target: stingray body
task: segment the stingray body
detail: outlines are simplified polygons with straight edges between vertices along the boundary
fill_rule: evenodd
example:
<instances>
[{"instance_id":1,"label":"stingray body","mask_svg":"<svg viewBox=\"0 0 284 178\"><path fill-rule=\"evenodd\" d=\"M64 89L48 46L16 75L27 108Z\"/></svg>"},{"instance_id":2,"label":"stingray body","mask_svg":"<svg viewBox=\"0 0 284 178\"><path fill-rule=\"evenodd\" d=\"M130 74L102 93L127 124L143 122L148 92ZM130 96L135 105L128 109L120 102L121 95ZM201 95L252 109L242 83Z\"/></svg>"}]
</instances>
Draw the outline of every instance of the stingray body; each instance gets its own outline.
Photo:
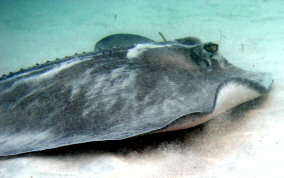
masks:
<instances>
[{"instance_id":1,"label":"stingray body","mask_svg":"<svg viewBox=\"0 0 284 178\"><path fill-rule=\"evenodd\" d=\"M158 42L136 35L118 34L106 37L97 43L94 51L49 62L3 76L0 81L0 156L5 156L60 147L75 144L95 141L118 140L145 134L189 128L205 122L223 112L266 93L271 89L272 79L270 75L265 73L257 73L246 71L232 65L219 53L217 44L211 43L202 43L196 38L190 37L167 42Z\"/></svg>"}]
</instances>

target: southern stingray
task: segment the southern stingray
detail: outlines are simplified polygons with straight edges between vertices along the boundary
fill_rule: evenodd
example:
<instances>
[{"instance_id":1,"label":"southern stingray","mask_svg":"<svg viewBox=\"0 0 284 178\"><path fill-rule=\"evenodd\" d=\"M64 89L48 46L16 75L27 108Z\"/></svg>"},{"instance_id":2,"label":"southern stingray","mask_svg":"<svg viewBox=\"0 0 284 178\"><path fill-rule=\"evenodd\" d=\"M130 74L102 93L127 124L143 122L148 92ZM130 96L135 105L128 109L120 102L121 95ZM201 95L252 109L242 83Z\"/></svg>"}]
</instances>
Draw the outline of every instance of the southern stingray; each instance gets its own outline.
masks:
<instances>
[{"instance_id":1,"label":"southern stingray","mask_svg":"<svg viewBox=\"0 0 284 178\"><path fill-rule=\"evenodd\" d=\"M6 156L35 151L50 149L68 145L97 141L119 140L141 135L189 128L203 123L223 112L231 109L238 105L256 98L268 92L271 88L273 80L270 75L265 73L245 71L233 65L220 54L217 43L203 43L198 38L188 37L171 41L157 42L138 35L123 34L109 35L97 43L93 52L79 54L39 65L0 77L0 156Z\"/></svg>"}]
</instances>

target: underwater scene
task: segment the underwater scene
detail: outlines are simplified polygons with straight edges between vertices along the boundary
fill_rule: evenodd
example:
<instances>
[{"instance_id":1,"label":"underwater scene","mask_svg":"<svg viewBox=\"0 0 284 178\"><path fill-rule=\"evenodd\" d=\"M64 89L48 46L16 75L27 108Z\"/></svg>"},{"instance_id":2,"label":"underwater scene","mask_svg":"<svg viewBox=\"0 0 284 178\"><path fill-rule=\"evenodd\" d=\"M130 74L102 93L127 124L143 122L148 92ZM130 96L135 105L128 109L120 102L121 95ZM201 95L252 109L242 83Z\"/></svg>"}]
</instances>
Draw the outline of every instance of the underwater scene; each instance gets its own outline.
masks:
<instances>
[{"instance_id":1,"label":"underwater scene","mask_svg":"<svg viewBox=\"0 0 284 178\"><path fill-rule=\"evenodd\" d=\"M284 157L284 119L284 0L242 0L238 1L212 0L75 0L0 0L0 177L139 177L143 178L156 177L283 177Z\"/></svg>"}]
</instances>

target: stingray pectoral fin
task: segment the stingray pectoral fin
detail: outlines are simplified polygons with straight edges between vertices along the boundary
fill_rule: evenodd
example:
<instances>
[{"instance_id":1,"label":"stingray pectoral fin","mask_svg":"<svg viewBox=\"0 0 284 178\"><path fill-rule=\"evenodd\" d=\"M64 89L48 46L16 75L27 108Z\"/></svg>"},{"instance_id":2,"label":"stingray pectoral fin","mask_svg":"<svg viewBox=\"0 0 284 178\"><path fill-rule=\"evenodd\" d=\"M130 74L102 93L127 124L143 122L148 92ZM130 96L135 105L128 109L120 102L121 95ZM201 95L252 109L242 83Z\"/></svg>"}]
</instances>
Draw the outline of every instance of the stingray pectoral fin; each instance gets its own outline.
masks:
<instances>
[{"instance_id":1,"label":"stingray pectoral fin","mask_svg":"<svg viewBox=\"0 0 284 178\"><path fill-rule=\"evenodd\" d=\"M227 111L241 104L257 98L262 95L260 91L255 88L251 87L244 83L236 79L225 83L220 86L216 93L216 100L214 105L214 109L209 113L197 114L190 114L183 117L170 124L164 128L155 132L155 133L173 131L190 128L202 124L215 117L226 111Z\"/></svg>"},{"instance_id":2,"label":"stingray pectoral fin","mask_svg":"<svg viewBox=\"0 0 284 178\"><path fill-rule=\"evenodd\" d=\"M120 48L125 48L133 46L136 44L147 43L154 42L154 41L145 37L139 35L129 34L113 34L115 35L110 35L98 41L95 45L94 51L95 50L102 49L110 49L115 47Z\"/></svg>"}]
</instances>

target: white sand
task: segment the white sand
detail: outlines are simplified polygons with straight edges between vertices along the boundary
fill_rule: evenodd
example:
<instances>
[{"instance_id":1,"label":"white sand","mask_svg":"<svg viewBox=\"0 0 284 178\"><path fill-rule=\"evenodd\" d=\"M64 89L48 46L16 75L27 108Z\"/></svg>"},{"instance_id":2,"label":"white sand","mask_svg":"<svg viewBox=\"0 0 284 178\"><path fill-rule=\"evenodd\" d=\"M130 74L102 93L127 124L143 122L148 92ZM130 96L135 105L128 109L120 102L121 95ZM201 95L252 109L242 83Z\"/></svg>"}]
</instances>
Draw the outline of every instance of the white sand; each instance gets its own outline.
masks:
<instances>
[{"instance_id":1,"label":"white sand","mask_svg":"<svg viewBox=\"0 0 284 178\"><path fill-rule=\"evenodd\" d=\"M34 156L0 160L0 177L95 177L186 177L190 176L201 177L283 177L284 159L284 71L284 1L278 0L251 0L233 1L221 0L207 1L203 0L181 1L167 1L103 0L92 1L88 0L80 1L61 0L56 3L46 0L20 0L16 1L0 0L0 75L6 73L59 57L92 50L94 42L107 35L120 32L140 34L155 40L161 40L156 32L162 31L168 40L188 36L196 36L205 41L211 41L219 43L223 55L230 61L236 65L250 70L272 72L275 79L274 88L266 99L263 104L242 114L233 116L228 113L208 122L203 131L194 130L188 133L187 140L183 143L165 143L160 148L140 153L131 152L125 156L112 153L93 153L62 155L47 157Z\"/></svg>"}]
</instances>

